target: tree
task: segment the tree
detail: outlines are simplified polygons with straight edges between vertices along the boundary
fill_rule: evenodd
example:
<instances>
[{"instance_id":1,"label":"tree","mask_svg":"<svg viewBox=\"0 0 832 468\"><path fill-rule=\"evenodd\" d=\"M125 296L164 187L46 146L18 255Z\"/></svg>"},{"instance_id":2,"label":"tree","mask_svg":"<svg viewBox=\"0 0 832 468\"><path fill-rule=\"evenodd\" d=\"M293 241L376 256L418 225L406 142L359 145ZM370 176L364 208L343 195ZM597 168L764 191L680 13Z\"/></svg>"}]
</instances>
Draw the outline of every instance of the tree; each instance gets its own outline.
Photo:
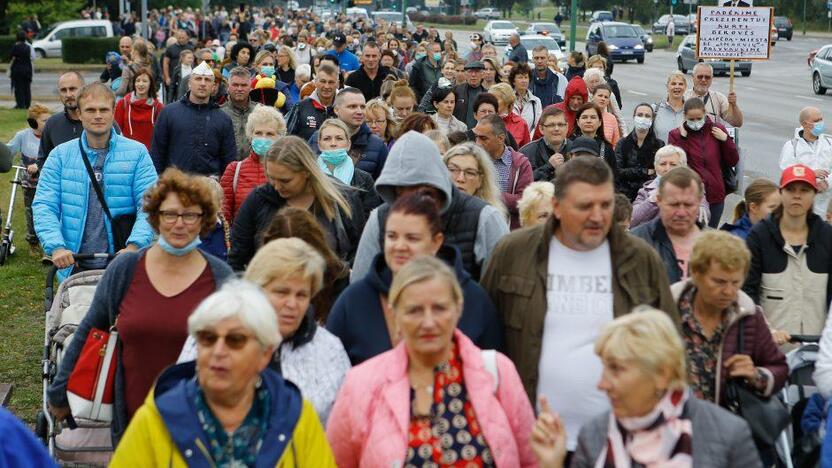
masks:
<instances>
[{"instance_id":1,"label":"tree","mask_svg":"<svg viewBox=\"0 0 832 468\"><path fill-rule=\"evenodd\" d=\"M31 15L36 14L42 26L45 27L56 22L79 18L79 13L86 5L86 0L0 0L0 14L4 17L6 22L5 26L10 33L14 33L25 19Z\"/></svg>"}]
</instances>

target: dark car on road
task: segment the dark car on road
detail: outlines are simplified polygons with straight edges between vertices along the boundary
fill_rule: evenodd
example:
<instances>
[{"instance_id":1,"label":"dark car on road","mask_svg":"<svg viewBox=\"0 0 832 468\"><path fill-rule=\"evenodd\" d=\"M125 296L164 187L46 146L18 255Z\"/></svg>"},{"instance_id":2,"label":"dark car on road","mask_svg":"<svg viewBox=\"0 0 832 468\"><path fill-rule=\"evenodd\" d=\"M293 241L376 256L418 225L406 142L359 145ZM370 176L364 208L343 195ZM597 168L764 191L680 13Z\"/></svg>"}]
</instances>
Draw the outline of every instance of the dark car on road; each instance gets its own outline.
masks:
<instances>
[{"instance_id":1,"label":"dark car on road","mask_svg":"<svg viewBox=\"0 0 832 468\"><path fill-rule=\"evenodd\" d=\"M683 36L691 33L691 26L687 17L683 15L673 15L674 27L674 34ZM659 34L663 35L666 33L667 25L670 20L670 14L665 14L658 19L652 26L652 30L654 34Z\"/></svg>"},{"instance_id":2,"label":"dark car on road","mask_svg":"<svg viewBox=\"0 0 832 468\"><path fill-rule=\"evenodd\" d=\"M774 25L776 29L779 38L784 38L791 42L793 33L793 26L791 21L788 17L784 16L775 16L774 21Z\"/></svg>"},{"instance_id":3,"label":"dark car on road","mask_svg":"<svg viewBox=\"0 0 832 468\"><path fill-rule=\"evenodd\" d=\"M642 41L644 47L647 52L652 52L654 47L654 43L652 35L644 30L641 25L633 24L632 26L636 29Z\"/></svg>"},{"instance_id":4,"label":"dark car on road","mask_svg":"<svg viewBox=\"0 0 832 468\"><path fill-rule=\"evenodd\" d=\"M689 35L684 38L682 42L678 47L676 56L677 58L677 67L682 73L686 73L692 70L696 63L703 62L710 64L713 69L714 75L727 75L730 71L730 61L709 59L703 60L696 58L696 35ZM750 76L752 65L750 61L735 61L735 74L740 74L745 77Z\"/></svg>"},{"instance_id":5,"label":"dark car on road","mask_svg":"<svg viewBox=\"0 0 832 468\"><path fill-rule=\"evenodd\" d=\"M644 63L645 55L645 51L640 34L632 25L626 23L614 22L592 23L588 29L586 40L586 52L589 57L597 53L598 43L602 41L606 43L613 61L618 61L625 62L628 60L635 60L639 63Z\"/></svg>"}]
</instances>

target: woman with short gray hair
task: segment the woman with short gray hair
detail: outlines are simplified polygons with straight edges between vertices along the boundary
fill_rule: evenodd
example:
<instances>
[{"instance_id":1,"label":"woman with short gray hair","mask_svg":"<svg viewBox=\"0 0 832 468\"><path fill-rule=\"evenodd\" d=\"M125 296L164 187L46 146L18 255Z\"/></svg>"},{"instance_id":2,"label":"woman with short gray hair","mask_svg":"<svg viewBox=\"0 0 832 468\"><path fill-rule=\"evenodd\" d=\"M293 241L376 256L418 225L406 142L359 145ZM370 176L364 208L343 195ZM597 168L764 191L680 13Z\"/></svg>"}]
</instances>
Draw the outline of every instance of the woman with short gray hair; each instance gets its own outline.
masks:
<instances>
[{"instance_id":1,"label":"woman with short gray hair","mask_svg":"<svg viewBox=\"0 0 832 468\"><path fill-rule=\"evenodd\" d=\"M188 332L196 344L196 360L179 364L164 371L134 418L114 454L111 466L211 465L216 466L336 466L317 414L311 404L303 399L298 388L268 368L274 351L281 341L277 320L269 300L257 286L245 281L232 281L203 301L188 319Z\"/></svg>"},{"instance_id":2,"label":"woman with short gray hair","mask_svg":"<svg viewBox=\"0 0 832 468\"><path fill-rule=\"evenodd\" d=\"M630 229L646 223L656 218L659 212L656 200L660 178L672 169L679 166L687 167L687 156L683 149L674 145L666 145L656 151L654 159L654 172L656 177L648 181L639 189L633 202L633 208ZM700 204L699 220L706 224L710 216L710 210L703 190L703 195Z\"/></svg>"}]
</instances>

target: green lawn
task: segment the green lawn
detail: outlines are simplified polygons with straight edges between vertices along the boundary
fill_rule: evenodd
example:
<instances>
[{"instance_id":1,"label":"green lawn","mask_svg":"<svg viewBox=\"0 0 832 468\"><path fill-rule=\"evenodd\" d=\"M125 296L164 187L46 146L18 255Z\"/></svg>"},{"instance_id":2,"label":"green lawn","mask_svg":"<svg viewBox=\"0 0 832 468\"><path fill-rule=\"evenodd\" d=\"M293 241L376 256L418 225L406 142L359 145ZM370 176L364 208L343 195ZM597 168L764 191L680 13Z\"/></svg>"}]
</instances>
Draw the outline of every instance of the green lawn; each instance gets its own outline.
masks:
<instances>
[{"instance_id":1,"label":"green lawn","mask_svg":"<svg viewBox=\"0 0 832 468\"><path fill-rule=\"evenodd\" d=\"M39 58L35 60L35 72L72 70L85 71L99 71L103 69L104 64L65 64L61 58ZM0 63L0 72L5 72L8 67L8 63Z\"/></svg>"},{"instance_id":2,"label":"green lawn","mask_svg":"<svg viewBox=\"0 0 832 468\"><path fill-rule=\"evenodd\" d=\"M14 387L9 408L27 422L34 423L36 414L41 405L42 388L40 366L42 354L44 333L43 288L45 268L40 265L40 256L31 256L25 238L26 230L22 191L17 192L13 220L17 250L6 265L0 267L0 321L3 325L0 335L0 383L12 383ZM26 127L26 112L21 110L0 109L0 140L6 142L18 131ZM14 173L0 174L0 208L5 226L11 186L10 181Z\"/></svg>"}]
</instances>

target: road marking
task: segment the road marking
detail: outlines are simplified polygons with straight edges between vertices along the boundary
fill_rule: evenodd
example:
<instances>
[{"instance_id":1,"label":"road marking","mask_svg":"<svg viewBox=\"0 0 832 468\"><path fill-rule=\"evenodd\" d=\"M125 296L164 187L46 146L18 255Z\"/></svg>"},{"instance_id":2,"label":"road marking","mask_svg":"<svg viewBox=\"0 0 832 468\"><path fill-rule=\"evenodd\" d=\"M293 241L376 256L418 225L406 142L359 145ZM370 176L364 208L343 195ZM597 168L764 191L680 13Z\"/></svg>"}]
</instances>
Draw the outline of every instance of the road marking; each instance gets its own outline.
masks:
<instances>
[{"instance_id":1,"label":"road marking","mask_svg":"<svg viewBox=\"0 0 832 468\"><path fill-rule=\"evenodd\" d=\"M794 97L810 100L818 102L824 102L824 100L819 98L807 96L799 95L794 95Z\"/></svg>"},{"instance_id":2,"label":"road marking","mask_svg":"<svg viewBox=\"0 0 832 468\"><path fill-rule=\"evenodd\" d=\"M628 90L629 93L641 96L647 96L647 93L640 92L631 90Z\"/></svg>"},{"instance_id":3,"label":"road marking","mask_svg":"<svg viewBox=\"0 0 832 468\"><path fill-rule=\"evenodd\" d=\"M743 90L754 91L754 92L758 91L758 89L753 87L747 86L743 86Z\"/></svg>"}]
</instances>

